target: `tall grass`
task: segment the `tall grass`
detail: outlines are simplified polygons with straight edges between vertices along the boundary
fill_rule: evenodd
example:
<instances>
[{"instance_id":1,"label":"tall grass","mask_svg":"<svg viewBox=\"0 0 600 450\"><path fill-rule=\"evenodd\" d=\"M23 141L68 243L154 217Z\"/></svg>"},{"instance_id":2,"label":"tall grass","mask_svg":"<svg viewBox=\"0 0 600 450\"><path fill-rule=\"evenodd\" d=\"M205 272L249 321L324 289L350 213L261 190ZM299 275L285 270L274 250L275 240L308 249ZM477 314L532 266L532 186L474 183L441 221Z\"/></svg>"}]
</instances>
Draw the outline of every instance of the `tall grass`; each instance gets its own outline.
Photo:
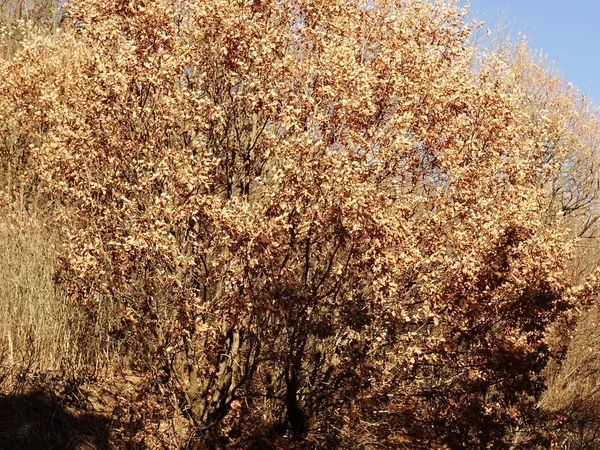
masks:
<instances>
[{"instance_id":1,"label":"tall grass","mask_svg":"<svg viewBox=\"0 0 600 450\"><path fill-rule=\"evenodd\" d=\"M68 367L70 371L77 367L80 354L78 346L81 338L81 328L79 324L77 310L56 287L53 278L57 239L45 226L42 219L28 216L22 211L6 208L0 211L0 358L2 370L0 374L4 383L3 390L23 379L26 374L40 372L54 372Z\"/></svg>"}]
</instances>

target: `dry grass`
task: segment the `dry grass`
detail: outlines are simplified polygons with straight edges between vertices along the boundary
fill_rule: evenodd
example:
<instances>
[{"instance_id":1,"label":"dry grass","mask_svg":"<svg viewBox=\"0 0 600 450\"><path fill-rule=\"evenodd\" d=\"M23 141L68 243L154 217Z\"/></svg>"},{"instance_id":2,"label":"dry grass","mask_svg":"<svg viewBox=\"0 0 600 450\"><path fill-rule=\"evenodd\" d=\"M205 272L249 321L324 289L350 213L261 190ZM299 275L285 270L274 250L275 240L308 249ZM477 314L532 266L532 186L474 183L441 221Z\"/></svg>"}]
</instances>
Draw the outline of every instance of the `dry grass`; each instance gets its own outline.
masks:
<instances>
[{"instance_id":1,"label":"dry grass","mask_svg":"<svg viewBox=\"0 0 600 450\"><path fill-rule=\"evenodd\" d=\"M55 287L53 277L56 240L44 227L42 221L27 217L19 212L5 210L0 216L0 309L0 353L4 370L12 375L12 382L16 381L15 376L21 376L27 372L58 371L68 361L71 365L77 357L77 329L74 325L73 314L74 309Z\"/></svg>"},{"instance_id":2,"label":"dry grass","mask_svg":"<svg viewBox=\"0 0 600 450\"><path fill-rule=\"evenodd\" d=\"M600 312L598 305L594 305L582 315L574 332L569 347L562 365L555 375L550 378L548 388L540 402L540 407L548 412L561 414L563 421L560 431L562 444L559 448L589 450L600 449Z\"/></svg>"},{"instance_id":3,"label":"dry grass","mask_svg":"<svg viewBox=\"0 0 600 450\"><path fill-rule=\"evenodd\" d=\"M0 410L0 448L62 448L75 450L86 449L92 450L109 448L108 420L123 408L119 399L128 390L107 381L112 369L121 367L118 362L122 358L116 352L114 343L106 329L108 323L116 320L110 305L100 309L92 321L79 306L70 301L55 284L54 275L57 251L60 245L59 234L48 227L48 220L41 215L32 215L22 204L18 206L0 208Z\"/></svg>"},{"instance_id":4,"label":"dry grass","mask_svg":"<svg viewBox=\"0 0 600 450\"><path fill-rule=\"evenodd\" d=\"M0 208L0 392L6 392L8 382L14 383L26 379L29 374L49 374L67 379L74 379L108 373L115 368L122 369L127 350L123 348L124 343L113 335L120 326L121 306L113 299L98 299L93 311L85 310L82 305L67 298L55 281L56 265L62 237L49 209L35 192L26 195L18 189L3 197Z\"/></svg>"}]
</instances>

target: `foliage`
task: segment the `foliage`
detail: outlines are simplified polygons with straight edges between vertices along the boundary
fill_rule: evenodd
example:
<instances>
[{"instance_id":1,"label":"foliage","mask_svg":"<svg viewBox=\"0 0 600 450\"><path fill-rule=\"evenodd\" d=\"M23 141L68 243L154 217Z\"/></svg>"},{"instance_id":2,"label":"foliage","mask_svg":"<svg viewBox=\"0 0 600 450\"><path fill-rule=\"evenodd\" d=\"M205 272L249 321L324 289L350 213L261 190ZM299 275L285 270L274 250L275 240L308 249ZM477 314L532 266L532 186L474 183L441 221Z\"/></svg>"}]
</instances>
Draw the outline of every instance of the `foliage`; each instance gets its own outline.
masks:
<instances>
[{"instance_id":1,"label":"foliage","mask_svg":"<svg viewBox=\"0 0 600 450\"><path fill-rule=\"evenodd\" d=\"M129 346L128 362L148 380L144 403L148 421L160 422L180 410L194 426L197 440L208 446L334 448L408 447L413 448L511 448L549 445L552 436L537 426L544 417L535 405L545 387L543 371L553 354L547 332L571 307L594 297L595 285L573 290L567 267L571 247L558 222L548 220L549 187L565 167L567 147L552 145L554 135L569 128L569 118L532 106L531 86L548 79L536 74L534 60L526 71L500 70L502 55L475 54L467 39L474 28L457 2L396 1L286 1L74 0L65 9L71 23L61 32L30 44L2 68L7 74L0 82L0 123L5 123L4 159L42 192L43 201L60 211L66 242L57 276L72 299L82 302L93 317L108 303L121 305L121 326L111 330Z\"/></svg>"}]
</instances>

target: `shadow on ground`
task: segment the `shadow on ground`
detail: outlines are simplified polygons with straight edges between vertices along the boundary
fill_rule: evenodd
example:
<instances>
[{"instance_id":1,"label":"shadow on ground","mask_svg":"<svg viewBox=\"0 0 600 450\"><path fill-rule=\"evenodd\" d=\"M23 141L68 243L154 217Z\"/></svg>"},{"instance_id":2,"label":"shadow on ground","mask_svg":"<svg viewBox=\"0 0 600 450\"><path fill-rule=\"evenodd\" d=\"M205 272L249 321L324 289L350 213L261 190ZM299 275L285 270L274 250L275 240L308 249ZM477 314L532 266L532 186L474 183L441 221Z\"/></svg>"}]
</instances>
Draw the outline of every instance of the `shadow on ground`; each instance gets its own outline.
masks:
<instances>
[{"instance_id":1,"label":"shadow on ground","mask_svg":"<svg viewBox=\"0 0 600 450\"><path fill-rule=\"evenodd\" d=\"M83 414L74 415L65 410L54 397L42 391L18 395L0 395L0 450L109 450L107 418L90 414Z\"/></svg>"}]
</instances>

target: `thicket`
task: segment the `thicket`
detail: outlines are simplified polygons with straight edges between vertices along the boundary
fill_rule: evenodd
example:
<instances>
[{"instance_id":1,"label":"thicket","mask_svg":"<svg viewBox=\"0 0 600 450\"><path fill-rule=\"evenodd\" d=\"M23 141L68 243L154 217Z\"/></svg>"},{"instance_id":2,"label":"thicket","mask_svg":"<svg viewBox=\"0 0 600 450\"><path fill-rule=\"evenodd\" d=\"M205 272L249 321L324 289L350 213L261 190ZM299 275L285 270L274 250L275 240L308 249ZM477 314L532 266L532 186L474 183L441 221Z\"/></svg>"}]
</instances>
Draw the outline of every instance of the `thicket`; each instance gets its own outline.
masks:
<instances>
[{"instance_id":1,"label":"thicket","mask_svg":"<svg viewBox=\"0 0 600 450\"><path fill-rule=\"evenodd\" d=\"M111 419L113 446L136 448L596 448L594 357L585 355L596 326L598 201L598 117L587 101L524 44L482 48L470 40L478 26L458 2L388 1L77 0L50 6L33 21L23 13L39 3L19 2L4 4L0 93L0 157L5 225L0 248L13 255L0 288L5 316L1 343L5 393L33 382L60 385L55 395L75 410L92 409Z\"/></svg>"}]
</instances>

